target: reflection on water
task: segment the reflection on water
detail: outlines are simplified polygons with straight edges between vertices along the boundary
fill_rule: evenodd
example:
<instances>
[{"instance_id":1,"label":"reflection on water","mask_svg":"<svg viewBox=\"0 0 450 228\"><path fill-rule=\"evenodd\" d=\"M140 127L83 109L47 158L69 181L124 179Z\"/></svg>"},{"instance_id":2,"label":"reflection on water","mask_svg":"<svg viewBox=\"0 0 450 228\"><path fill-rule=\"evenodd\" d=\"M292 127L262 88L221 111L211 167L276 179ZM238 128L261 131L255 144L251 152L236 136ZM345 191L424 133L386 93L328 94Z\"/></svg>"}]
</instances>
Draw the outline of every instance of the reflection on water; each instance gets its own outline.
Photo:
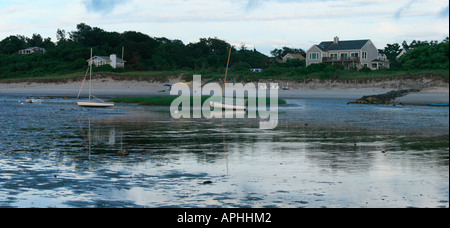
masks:
<instances>
[{"instance_id":1,"label":"reflection on water","mask_svg":"<svg viewBox=\"0 0 450 228\"><path fill-rule=\"evenodd\" d=\"M0 207L449 207L448 108L345 105L347 101L336 99L288 99L288 105L280 106L279 125L275 130L260 130L258 119L187 119L175 120L171 118L168 108L122 105L106 109L87 109L76 106L73 100L47 99L41 104L19 104L16 97L1 97L0 102ZM117 153L123 149L130 153L126 157Z\"/></svg>"}]
</instances>

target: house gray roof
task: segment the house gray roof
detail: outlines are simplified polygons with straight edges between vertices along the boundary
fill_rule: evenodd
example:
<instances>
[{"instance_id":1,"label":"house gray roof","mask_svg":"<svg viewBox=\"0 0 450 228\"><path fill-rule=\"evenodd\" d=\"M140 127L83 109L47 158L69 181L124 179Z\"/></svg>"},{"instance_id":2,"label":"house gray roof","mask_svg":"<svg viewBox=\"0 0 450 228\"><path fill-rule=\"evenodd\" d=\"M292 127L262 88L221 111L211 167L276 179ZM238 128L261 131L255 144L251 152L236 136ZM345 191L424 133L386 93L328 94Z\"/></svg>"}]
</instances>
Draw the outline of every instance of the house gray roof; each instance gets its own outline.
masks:
<instances>
[{"instance_id":1,"label":"house gray roof","mask_svg":"<svg viewBox=\"0 0 450 228\"><path fill-rule=\"evenodd\" d=\"M95 60L95 57L103 59L107 61L111 61L110 56L97 56L93 57ZM116 57L116 62L121 62L125 63L126 61L118 57Z\"/></svg>"},{"instance_id":2,"label":"house gray roof","mask_svg":"<svg viewBox=\"0 0 450 228\"><path fill-rule=\"evenodd\" d=\"M340 41L336 44L332 41L328 41L322 42L318 45L316 45L317 47L323 51L342 50L357 50L362 48L370 40L352 40L348 41Z\"/></svg>"}]
</instances>

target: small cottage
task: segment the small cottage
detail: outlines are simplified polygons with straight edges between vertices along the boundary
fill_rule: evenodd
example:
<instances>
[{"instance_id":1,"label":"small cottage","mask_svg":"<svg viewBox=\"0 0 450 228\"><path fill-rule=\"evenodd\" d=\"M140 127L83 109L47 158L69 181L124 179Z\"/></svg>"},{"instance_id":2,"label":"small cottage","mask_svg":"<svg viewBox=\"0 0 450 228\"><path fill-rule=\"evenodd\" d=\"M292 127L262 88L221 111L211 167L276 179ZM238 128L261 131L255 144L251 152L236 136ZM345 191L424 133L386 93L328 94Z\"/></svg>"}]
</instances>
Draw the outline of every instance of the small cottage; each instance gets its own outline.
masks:
<instances>
[{"instance_id":1,"label":"small cottage","mask_svg":"<svg viewBox=\"0 0 450 228\"><path fill-rule=\"evenodd\" d=\"M23 54L40 53L45 53L46 51L46 49L45 48L37 47L29 47L31 48L23 49L18 51L19 54Z\"/></svg>"},{"instance_id":2,"label":"small cottage","mask_svg":"<svg viewBox=\"0 0 450 228\"><path fill-rule=\"evenodd\" d=\"M118 67L120 68L124 68L125 66L126 61L122 59L117 57L115 54L111 54L110 56L94 56L90 59L87 60L89 66L93 63L96 67L108 64L109 65L115 69Z\"/></svg>"},{"instance_id":3,"label":"small cottage","mask_svg":"<svg viewBox=\"0 0 450 228\"><path fill-rule=\"evenodd\" d=\"M295 59L304 60L305 60L305 57L304 56L300 54L295 54L289 53L287 54L283 57L282 62L285 63L289 60Z\"/></svg>"}]
</instances>

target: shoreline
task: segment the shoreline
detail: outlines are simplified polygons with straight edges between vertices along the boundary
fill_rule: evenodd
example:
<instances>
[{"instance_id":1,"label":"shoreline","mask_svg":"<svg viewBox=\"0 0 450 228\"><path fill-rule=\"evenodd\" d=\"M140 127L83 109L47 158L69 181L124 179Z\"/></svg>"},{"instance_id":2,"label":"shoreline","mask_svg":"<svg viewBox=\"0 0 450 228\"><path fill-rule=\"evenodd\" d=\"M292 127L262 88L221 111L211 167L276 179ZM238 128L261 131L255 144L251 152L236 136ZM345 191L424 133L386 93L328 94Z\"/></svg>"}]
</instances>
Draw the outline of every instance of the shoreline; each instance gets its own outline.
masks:
<instances>
[{"instance_id":1,"label":"shoreline","mask_svg":"<svg viewBox=\"0 0 450 228\"><path fill-rule=\"evenodd\" d=\"M449 84L445 82L428 79L413 80L393 79L394 80L374 81L370 81L363 83L357 83L333 81L312 81L305 83L292 81L290 82L282 81L278 82L280 88L288 86L290 90L285 90L279 89L278 97L281 99L321 98L322 99L330 98L355 100L368 95L375 95L395 90L406 89L419 89L422 91L415 93L411 93L405 96L396 99L397 102L407 105L424 105L430 103L449 103ZM168 89L163 84L174 84L182 80L174 78L166 82L128 81L121 81L110 78L92 79L92 88L96 96L108 98L119 97L148 96L167 96L169 93L161 93L157 91ZM81 87L82 81L76 81L61 83L40 83L16 82L10 83L0 82L0 96L8 95L39 96L61 96L76 97ZM86 81L80 97L86 97L88 93L88 85ZM274 79L269 82L277 82Z\"/></svg>"}]
</instances>

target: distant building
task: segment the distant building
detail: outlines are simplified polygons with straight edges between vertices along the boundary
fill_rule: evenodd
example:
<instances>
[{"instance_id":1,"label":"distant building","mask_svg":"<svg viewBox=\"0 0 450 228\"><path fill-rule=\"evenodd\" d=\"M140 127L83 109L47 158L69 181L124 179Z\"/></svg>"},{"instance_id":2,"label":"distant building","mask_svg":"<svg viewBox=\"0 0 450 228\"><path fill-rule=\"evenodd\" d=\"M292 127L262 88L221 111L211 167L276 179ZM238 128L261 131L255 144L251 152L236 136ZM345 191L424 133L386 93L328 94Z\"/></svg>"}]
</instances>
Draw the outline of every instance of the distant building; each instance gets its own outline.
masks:
<instances>
[{"instance_id":1,"label":"distant building","mask_svg":"<svg viewBox=\"0 0 450 228\"><path fill-rule=\"evenodd\" d=\"M24 54L39 53L45 53L46 51L46 49L45 48L37 47L31 47L26 49L20 50L17 52L20 54Z\"/></svg>"},{"instance_id":2,"label":"distant building","mask_svg":"<svg viewBox=\"0 0 450 228\"><path fill-rule=\"evenodd\" d=\"M378 60L389 61L386 55L381 53L379 53L378 56Z\"/></svg>"},{"instance_id":3,"label":"distant building","mask_svg":"<svg viewBox=\"0 0 450 228\"><path fill-rule=\"evenodd\" d=\"M300 54L295 54L290 53L286 54L282 59L282 62L285 63L289 60L294 59L305 60L305 57L304 56Z\"/></svg>"},{"instance_id":4,"label":"distant building","mask_svg":"<svg viewBox=\"0 0 450 228\"><path fill-rule=\"evenodd\" d=\"M389 63L384 55L379 55L378 50L371 40L356 40L340 41L339 37L335 37L333 41L324 41L317 45L314 45L307 51L306 66L316 63L322 63L339 64L346 68L355 68L360 69L363 67L367 67L374 70L384 68L389 68Z\"/></svg>"},{"instance_id":5,"label":"distant building","mask_svg":"<svg viewBox=\"0 0 450 228\"><path fill-rule=\"evenodd\" d=\"M410 51L412 49L402 49L401 51L396 57L397 60L402 56Z\"/></svg>"},{"instance_id":6,"label":"distant building","mask_svg":"<svg viewBox=\"0 0 450 228\"><path fill-rule=\"evenodd\" d=\"M125 67L125 63L126 61L122 59L117 57L115 54L111 54L110 56L94 56L90 59L87 60L89 66L93 63L94 65L98 67L98 66L107 65L105 64L111 65L114 69L118 67L120 68L124 68Z\"/></svg>"}]
</instances>

